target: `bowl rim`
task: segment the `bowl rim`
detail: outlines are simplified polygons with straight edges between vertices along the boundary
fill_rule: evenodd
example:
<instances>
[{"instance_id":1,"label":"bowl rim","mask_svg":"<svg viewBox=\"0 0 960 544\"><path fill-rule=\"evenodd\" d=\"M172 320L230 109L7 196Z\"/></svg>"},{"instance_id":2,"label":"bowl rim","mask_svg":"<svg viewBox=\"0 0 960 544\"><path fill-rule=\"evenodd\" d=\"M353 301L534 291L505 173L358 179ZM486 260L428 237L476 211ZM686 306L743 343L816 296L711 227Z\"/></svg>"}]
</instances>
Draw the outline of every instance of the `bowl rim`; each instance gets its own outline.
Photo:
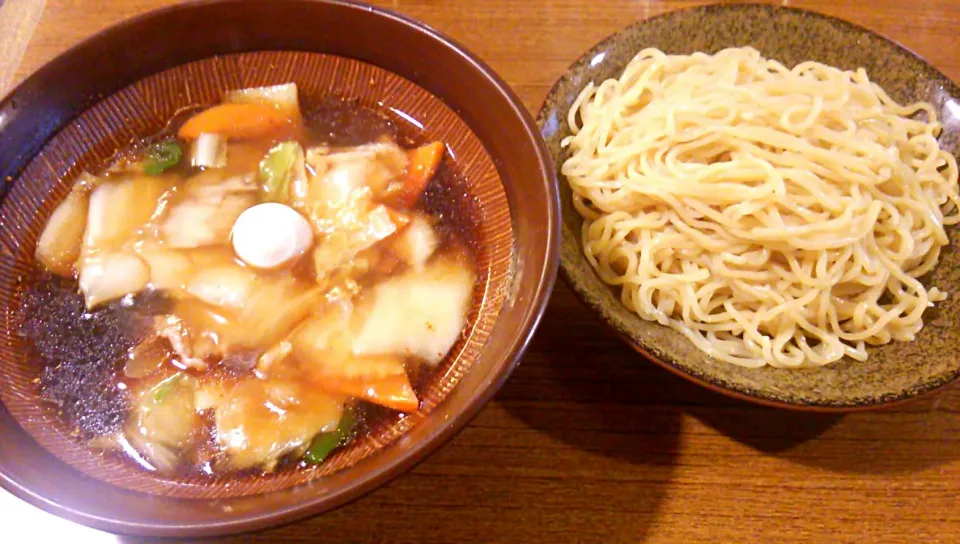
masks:
<instances>
[{"instance_id":1,"label":"bowl rim","mask_svg":"<svg viewBox=\"0 0 960 544\"><path fill-rule=\"evenodd\" d=\"M766 407L798 412L836 414L873 411L899 406L937 393L947 388L960 378L960 366L947 379L928 382L924 386L905 394L889 399L875 398L868 401L843 404L794 403L762 396L739 390L691 373L672 362L655 354L649 346L642 345L604 317L602 305L593 301L581 288L581 281L576 279L577 274L567 268L561 258L559 276L583 306L587 307L595 317L620 339L640 355L673 374L714 392L742 401ZM845 19L810 9L791 6L747 2L728 4L724 3L700 5L671 9L655 15L638 19L623 26L598 41L569 64L553 84L541 104L536 116L537 125L542 128L550 109L549 101L585 59L592 58L620 39L623 34L657 19L666 18L683 13L701 12L701 13L754 10L775 13L779 11L814 17L844 27L849 31L868 34L900 50L924 65L942 79L956 84L939 69L910 48L876 31ZM565 182L557 170L556 174L561 187ZM561 220L560 239L566 238ZM584 259L581 251L577 258Z\"/></svg>"},{"instance_id":2,"label":"bowl rim","mask_svg":"<svg viewBox=\"0 0 960 544\"><path fill-rule=\"evenodd\" d=\"M274 507L226 521L186 524L175 522L140 523L91 513L80 507L63 504L20 484L0 465L0 487L28 503L55 515L93 528L116 533L171 537L227 535L284 524L341 507L386 484L428 458L468 424L500 389L521 360L545 312L558 275L560 248L560 201L557 177L551 156L531 114L510 86L486 63L454 39L424 23L390 9L371 6L355 0L285 0L299 4L323 4L367 12L426 36L430 41L455 53L459 60L470 65L509 107L511 113L523 128L525 136L535 149L540 180L547 196L545 260L532 273L535 290L527 301L518 305L521 316L518 333L510 337L504 361L495 368L480 390L465 403L463 408L441 423L401 457L373 471L368 471L343 490L324 498L313 498L288 506ZM141 25L153 19L216 4L264 4L263 0L191 0L148 11L113 24L89 36L45 63L7 92L0 100L0 136L6 127L2 113L17 105L15 100L59 71L61 67L96 44L112 38L126 29ZM23 151L25 165L54 136L90 105L84 103L50 130L36 149ZM6 198L11 182L0 185L0 201ZM131 81L117 82L117 90L140 79L135 76ZM22 167L3 175L16 179ZM241 49L230 53L254 52L258 49Z\"/></svg>"}]
</instances>

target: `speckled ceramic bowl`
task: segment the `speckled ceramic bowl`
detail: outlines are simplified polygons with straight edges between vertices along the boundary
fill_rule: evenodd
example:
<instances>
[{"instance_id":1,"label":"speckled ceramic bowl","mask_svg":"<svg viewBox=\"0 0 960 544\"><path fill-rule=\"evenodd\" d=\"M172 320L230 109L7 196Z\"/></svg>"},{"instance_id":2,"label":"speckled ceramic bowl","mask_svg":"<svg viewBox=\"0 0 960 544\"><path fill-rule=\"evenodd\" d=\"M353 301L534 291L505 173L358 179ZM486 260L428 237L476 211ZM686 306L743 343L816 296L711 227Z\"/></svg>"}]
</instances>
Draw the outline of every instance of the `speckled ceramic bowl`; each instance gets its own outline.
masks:
<instances>
[{"instance_id":1,"label":"speckled ceramic bowl","mask_svg":"<svg viewBox=\"0 0 960 544\"><path fill-rule=\"evenodd\" d=\"M896 99L903 101L927 100L938 108L945 127L940 144L956 155L960 150L960 89L935 68L902 47L875 33L841 20L797 9L754 5L717 5L672 12L634 24L606 39L577 60L551 90L539 114L538 125L558 168L568 156L559 143L570 133L565 121L570 106L585 83L617 77L636 52L654 46L672 54L688 54L698 51L712 53L730 46L752 46L768 57L777 59L789 66L811 59L851 70L861 66ZM617 292L603 284L583 256L580 236L581 218L571 205L571 189L561 175L562 225L561 273L577 294L637 350L668 369L705 386L752 401L775 406L815 410L847 410L871 408L911 398L942 387L960 375L960 297L954 296L924 315L925 326L916 341L871 348L868 362L845 360L823 368L804 370L746 369L710 359L674 330L641 319L621 305ZM945 249L931 282L955 290L960 283L960 253L955 249L960 235L955 228L951 235L954 246Z\"/></svg>"}]
</instances>

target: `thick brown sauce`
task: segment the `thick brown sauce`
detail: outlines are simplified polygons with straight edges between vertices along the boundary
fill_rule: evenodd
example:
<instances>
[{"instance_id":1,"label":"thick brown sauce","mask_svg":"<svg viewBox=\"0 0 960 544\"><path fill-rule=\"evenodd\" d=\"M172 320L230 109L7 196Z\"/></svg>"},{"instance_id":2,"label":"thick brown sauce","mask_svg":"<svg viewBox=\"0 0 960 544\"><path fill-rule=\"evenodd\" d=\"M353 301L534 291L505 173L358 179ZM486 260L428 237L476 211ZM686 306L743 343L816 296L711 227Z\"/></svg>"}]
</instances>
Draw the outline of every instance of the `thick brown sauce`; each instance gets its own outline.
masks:
<instances>
[{"instance_id":1,"label":"thick brown sauce","mask_svg":"<svg viewBox=\"0 0 960 544\"><path fill-rule=\"evenodd\" d=\"M38 268L30 281L32 286L24 292L22 333L28 340L39 365L37 382L39 396L55 408L59 420L67 433L84 440L120 432L129 411L129 391L122 379L122 367L128 351L138 343L150 329L150 316L167 312L170 303L158 294L144 294L87 312L76 281L59 278ZM386 134L406 149L427 143L428 139L416 126L392 111L364 107L356 102L329 97L315 102L305 101L302 111L313 143L335 146L354 146L374 141ZM445 245L457 243L474 256L477 248L476 227L480 218L480 208L452 159L447 155L416 207L440 220L437 227ZM354 407L358 415L355 435L373 432L405 416L394 411L360 401ZM111 161L167 135L185 119L187 115L179 115L160 133L117 153ZM411 382L419 396L436 373L422 370L411 372ZM276 470L304 465L299 459L282 459ZM181 174L191 174L189 166L177 166ZM243 471L238 476L256 471Z\"/></svg>"}]
</instances>

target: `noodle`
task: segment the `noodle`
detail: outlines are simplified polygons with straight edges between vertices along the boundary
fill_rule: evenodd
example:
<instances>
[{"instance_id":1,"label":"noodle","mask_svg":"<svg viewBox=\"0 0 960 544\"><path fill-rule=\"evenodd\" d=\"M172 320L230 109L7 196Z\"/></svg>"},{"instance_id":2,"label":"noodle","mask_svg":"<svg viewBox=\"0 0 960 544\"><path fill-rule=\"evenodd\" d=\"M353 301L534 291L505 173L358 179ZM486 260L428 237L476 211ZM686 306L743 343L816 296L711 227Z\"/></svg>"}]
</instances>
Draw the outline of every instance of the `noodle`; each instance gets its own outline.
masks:
<instances>
[{"instance_id":1,"label":"noodle","mask_svg":"<svg viewBox=\"0 0 960 544\"><path fill-rule=\"evenodd\" d=\"M749 367L771 366L791 368L829 364L846 356L862 361L867 358L866 346L913 340L922 327L922 312L947 295L917 280L935 267L941 248L950 242L943 227L960 222L957 161L936 142L941 128L932 104L898 105L863 70L845 71L816 62L804 62L790 69L750 48L730 48L714 54L668 55L654 48L639 52L619 78L585 86L567 117L573 134L562 142L572 152L560 169L572 188L574 206L583 218L582 239L585 256L604 282L620 288L622 302L642 318L674 328L714 359Z\"/></svg>"}]
</instances>

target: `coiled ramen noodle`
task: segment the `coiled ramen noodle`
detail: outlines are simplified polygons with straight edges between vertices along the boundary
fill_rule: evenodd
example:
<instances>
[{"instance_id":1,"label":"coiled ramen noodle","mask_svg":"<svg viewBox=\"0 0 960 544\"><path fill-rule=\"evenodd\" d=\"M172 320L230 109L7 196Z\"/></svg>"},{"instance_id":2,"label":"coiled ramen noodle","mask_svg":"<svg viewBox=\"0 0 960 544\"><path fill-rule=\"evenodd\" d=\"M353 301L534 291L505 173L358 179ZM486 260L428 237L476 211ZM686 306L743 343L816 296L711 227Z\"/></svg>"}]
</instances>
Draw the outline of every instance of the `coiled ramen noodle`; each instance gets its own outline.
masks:
<instances>
[{"instance_id":1,"label":"coiled ramen noodle","mask_svg":"<svg viewBox=\"0 0 960 544\"><path fill-rule=\"evenodd\" d=\"M959 222L957 159L937 144L941 126L931 103L897 104L861 70L845 71L816 62L803 62L791 69L751 48L730 48L714 54L668 55L654 48L639 52L620 77L584 87L568 115L572 135L562 142L571 152L561 169L573 190L573 204L583 217L582 238L585 255L604 282L620 288L622 302L641 317L676 329L712 358L744 366L795 367L825 365L846 356L865 361L866 346L913 340L923 325L922 312L947 295L935 287L926 288L919 279L936 265L942 247L950 242L943 226Z\"/></svg>"}]
</instances>

